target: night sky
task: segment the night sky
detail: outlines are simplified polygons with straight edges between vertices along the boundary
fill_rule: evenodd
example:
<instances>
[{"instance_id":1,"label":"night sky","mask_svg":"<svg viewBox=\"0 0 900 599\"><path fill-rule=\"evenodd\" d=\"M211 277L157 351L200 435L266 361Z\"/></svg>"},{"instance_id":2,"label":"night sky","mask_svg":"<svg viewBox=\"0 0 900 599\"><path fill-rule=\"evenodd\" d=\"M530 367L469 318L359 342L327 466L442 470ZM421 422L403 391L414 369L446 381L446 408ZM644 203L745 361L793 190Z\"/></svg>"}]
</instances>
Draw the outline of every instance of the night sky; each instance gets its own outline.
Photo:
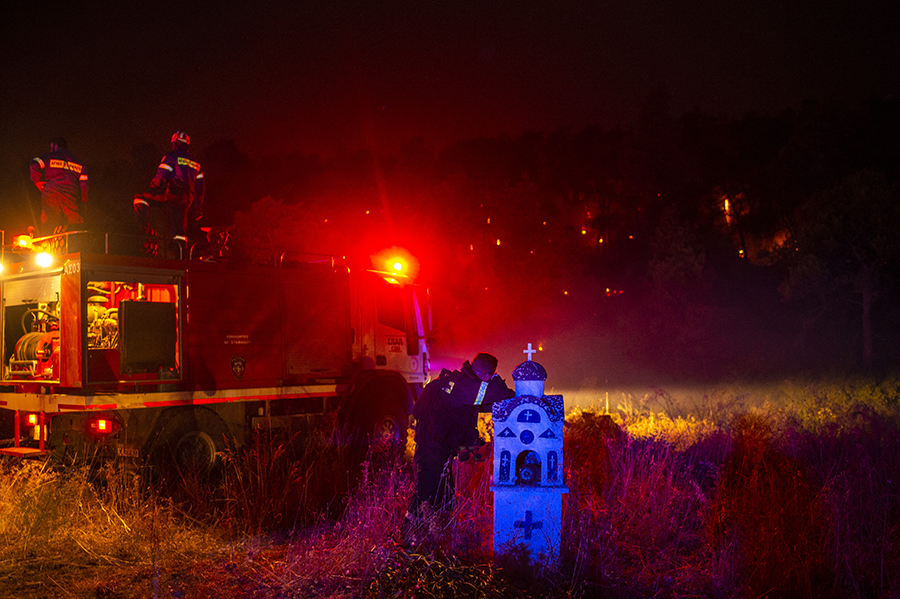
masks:
<instances>
[{"instance_id":1,"label":"night sky","mask_svg":"<svg viewBox=\"0 0 900 599\"><path fill-rule=\"evenodd\" d=\"M200 148L219 139L231 139L254 159L289 150L323 154L364 147L387 152L419 135L432 147L475 136L629 124L643 98L663 85L677 110L699 109L716 115L741 116L750 111L770 112L797 107L805 99L852 102L899 93L898 2L768 1L741 3L699 0L677 2L587 1L541 2L332 2L192 3L55 2L21 3L5 12L0 28L0 56L3 78L0 100L0 164L9 169L44 151L51 136L66 135L73 151L89 164L105 163L143 142L164 146L174 129L185 129Z\"/></svg>"},{"instance_id":2,"label":"night sky","mask_svg":"<svg viewBox=\"0 0 900 599\"><path fill-rule=\"evenodd\" d=\"M573 134L588 126L630 128L646 98L663 89L676 115L696 109L713 116L741 118L750 113L772 115L800 108L805 100L848 104L900 96L900 4L895 0L865 2L764 0L750 3L692 0L661 2L606 0L547 2L317 2L211 3L200 6L177 2L70 2L19 3L0 19L0 212L30 216L21 206L38 197L28 177L28 161L48 150L49 139L62 134L90 172L110 175L112 162L137 163L135 147L164 149L175 129L189 132L196 153L228 139L256 165L279 164L277 155L317 154L325 158L362 149L387 155L417 137L434 151L460 140L563 129ZM617 345L595 336L581 337L579 323L539 323L552 333L557 358L570 378L592 377L597 362L614 363ZM518 362L536 327L521 319L525 333L510 333L481 347L447 348L450 368L487 346L501 356L504 372ZM559 349L568 348L591 359L582 372ZM555 367L549 354L540 359Z\"/></svg>"}]
</instances>

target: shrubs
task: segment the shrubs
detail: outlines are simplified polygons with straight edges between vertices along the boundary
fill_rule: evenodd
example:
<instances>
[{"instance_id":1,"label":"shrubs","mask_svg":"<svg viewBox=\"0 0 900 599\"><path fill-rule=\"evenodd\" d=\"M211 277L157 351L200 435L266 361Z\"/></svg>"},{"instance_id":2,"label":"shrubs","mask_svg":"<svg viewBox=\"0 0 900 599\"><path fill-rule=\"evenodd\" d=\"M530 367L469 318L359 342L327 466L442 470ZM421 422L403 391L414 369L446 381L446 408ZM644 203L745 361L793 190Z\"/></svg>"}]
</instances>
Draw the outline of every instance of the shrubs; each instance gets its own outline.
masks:
<instances>
[{"instance_id":1,"label":"shrubs","mask_svg":"<svg viewBox=\"0 0 900 599\"><path fill-rule=\"evenodd\" d=\"M900 591L900 495L896 491L900 473L900 428L894 382L878 384L787 385L779 410L739 412L725 426L682 426L691 419L628 409L608 418L627 431L623 440L597 426L598 415L573 412L567 420L566 451L569 496L563 529L569 531L563 561L576 578L599 585L615 596L826 597L894 597ZM671 436L666 431L690 431Z\"/></svg>"},{"instance_id":2,"label":"shrubs","mask_svg":"<svg viewBox=\"0 0 900 599\"><path fill-rule=\"evenodd\" d=\"M745 415L738 420L734 428L734 450L725 462L709 513L709 535L714 548L734 546L737 560L736 569L751 597L826 597L832 595L834 578L823 547L825 522L822 508L802 462L786 455L774 447L769 424L759 416Z\"/></svg>"},{"instance_id":3,"label":"shrubs","mask_svg":"<svg viewBox=\"0 0 900 599\"><path fill-rule=\"evenodd\" d=\"M653 440L636 440L623 434L608 432L609 423L603 426L603 434L585 434L578 430L584 422L589 430L597 425L594 416L582 414L569 421L565 459L567 464L570 492L564 512L562 561L574 579L582 579L594 585L632 596L654 595L675 596L709 595L715 582L709 571L709 554L702 539L702 515L708 500L692 477L693 470L680 454L664 442ZM589 458L591 454L605 456L606 475L597 474L598 465Z\"/></svg>"}]
</instances>

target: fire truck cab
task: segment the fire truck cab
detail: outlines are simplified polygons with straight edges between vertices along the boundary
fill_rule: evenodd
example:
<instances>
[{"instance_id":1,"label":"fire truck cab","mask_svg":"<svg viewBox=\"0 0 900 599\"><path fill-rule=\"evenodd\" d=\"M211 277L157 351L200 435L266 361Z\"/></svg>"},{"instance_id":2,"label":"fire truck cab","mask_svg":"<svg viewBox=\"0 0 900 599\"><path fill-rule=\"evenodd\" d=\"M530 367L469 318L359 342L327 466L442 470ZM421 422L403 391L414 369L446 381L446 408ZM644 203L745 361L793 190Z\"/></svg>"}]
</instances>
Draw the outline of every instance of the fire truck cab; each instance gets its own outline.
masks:
<instances>
[{"instance_id":1,"label":"fire truck cab","mask_svg":"<svg viewBox=\"0 0 900 599\"><path fill-rule=\"evenodd\" d=\"M67 461L92 456L145 458L166 450L182 461L211 465L227 443L244 444L255 427L299 428L330 419L367 436L376 446L405 443L409 413L430 372L425 329L430 318L427 290L394 273L354 270L329 257L281 258L262 265L193 260L169 260L112 254L62 251L42 266L27 258L0 275L0 323L3 343L0 347L0 409L15 413L15 443L1 451L17 455L50 454Z\"/></svg>"}]
</instances>

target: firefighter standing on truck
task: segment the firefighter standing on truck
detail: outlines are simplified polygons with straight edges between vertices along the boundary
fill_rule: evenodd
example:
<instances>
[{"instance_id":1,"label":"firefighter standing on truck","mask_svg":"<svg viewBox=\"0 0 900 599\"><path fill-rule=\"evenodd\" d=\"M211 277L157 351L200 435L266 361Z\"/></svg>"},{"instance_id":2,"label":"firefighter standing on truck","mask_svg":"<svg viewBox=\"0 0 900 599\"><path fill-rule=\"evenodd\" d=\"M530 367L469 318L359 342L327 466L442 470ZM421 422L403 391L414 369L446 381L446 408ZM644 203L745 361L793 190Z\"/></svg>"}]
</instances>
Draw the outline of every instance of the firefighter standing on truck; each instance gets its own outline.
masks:
<instances>
[{"instance_id":1,"label":"firefighter standing on truck","mask_svg":"<svg viewBox=\"0 0 900 599\"><path fill-rule=\"evenodd\" d=\"M471 363L467 360L459 370L451 371L444 369L438 378L426 386L414 408L416 422L415 443L416 493L411 504L404 528L414 526L425 514L421 508L427 502L433 510L440 510L451 506L454 490L452 471L453 458L460 449L479 445L480 439L477 429L478 412L489 412L492 404L516 395L496 372L498 361L493 355L479 352Z\"/></svg>"},{"instance_id":2,"label":"firefighter standing on truck","mask_svg":"<svg viewBox=\"0 0 900 599\"><path fill-rule=\"evenodd\" d=\"M57 231L62 225L73 225L83 223L83 218L80 211L80 204L87 202L88 190L88 176L84 165L69 152L65 138L57 137L50 141L50 152L42 156L33 159L30 166L30 177L41 193L42 206L41 219L41 231L43 235L49 235Z\"/></svg>"},{"instance_id":3,"label":"firefighter standing on truck","mask_svg":"<svg viewBox=\"0 0 900 599\"><path fill-rule=\"evenodd\" d=\"M135 196L133 204L136 218L145 233L150 233L150 209L158 207L167 209L170 221L170 234L179 254L184 258L187 245L187 236L188 220L195 221L201 219L204 194L204 176L200 165L189 152L190 137L184 131L176 131L171 138L171 151L164 155L158 167L157 173L151 182L149 193L140 193Z\"/></svg>"}]
</instances>

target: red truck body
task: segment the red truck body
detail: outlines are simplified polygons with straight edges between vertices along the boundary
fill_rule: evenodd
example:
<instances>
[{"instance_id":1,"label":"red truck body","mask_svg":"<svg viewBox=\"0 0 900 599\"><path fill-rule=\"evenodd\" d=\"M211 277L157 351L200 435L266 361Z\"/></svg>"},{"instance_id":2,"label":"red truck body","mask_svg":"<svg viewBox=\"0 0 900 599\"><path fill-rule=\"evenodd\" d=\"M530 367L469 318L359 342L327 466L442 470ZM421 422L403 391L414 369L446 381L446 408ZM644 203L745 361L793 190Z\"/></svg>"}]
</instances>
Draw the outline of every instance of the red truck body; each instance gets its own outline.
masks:
<instances>
[{"instance_id":1,"label":"red truck body","mask_svg":"<svg viewBox=\"0 0 900 599\"><path fill-rule=\"evenodd\" d=\"M190 452L212 463L228 440L243 445L254 427L293 427L324 419L325 414L380 443L403 443L412 406L429 374L426 328L430 317L426 290L388 272L353 271L330 258L282 259L266 265L243 265L199 260L170 260L81 252L56 256L52 265L39 269L26 259L0 277L0 318L3 333L0 408L15 414L15 443L1 451L18 455L50 452L68 461L91 455L142 457L164 450Z\"/></svg>"}]
</instances>

